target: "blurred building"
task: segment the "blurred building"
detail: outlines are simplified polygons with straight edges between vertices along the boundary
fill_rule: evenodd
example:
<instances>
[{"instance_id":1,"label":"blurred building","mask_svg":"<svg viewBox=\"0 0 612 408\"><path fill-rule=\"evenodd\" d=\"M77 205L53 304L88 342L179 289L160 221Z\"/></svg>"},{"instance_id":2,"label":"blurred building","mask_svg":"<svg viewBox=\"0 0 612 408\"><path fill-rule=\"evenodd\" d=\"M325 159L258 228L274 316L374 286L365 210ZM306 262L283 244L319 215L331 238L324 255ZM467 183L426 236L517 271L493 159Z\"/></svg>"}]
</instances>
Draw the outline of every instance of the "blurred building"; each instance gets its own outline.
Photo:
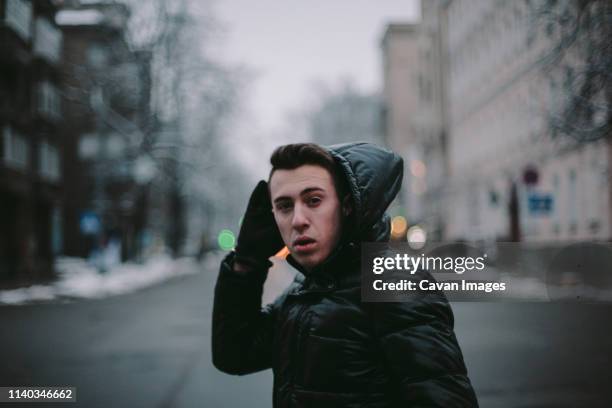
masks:
<instances>
[{"instance_id":1,"label":"blurred building","mask_svg":"<svg viewBox=\"0 0 612 408\"><path fill-rule=\"evenodd\" d=\"M387 26L381 42L383 65L383 105L382 112L383 134L385 142L389 147L402 156L407 164L419 154L415 153L417 142L416 128L413 123L419 102L416 87L418 75L418 68L415 63L418 59L418 39L419 33L417 24L403 23L394 23ZM420 216L418 201L412 192L411 174L405 170L402 190L397 200L400 207L412 222Z\"/></svg>"},{"instance_id":2,"label":"blurred building","mask_svg":"<svg viewBox=\"0 0 612 408\"><path fill-rule=\"evenodd\" d=\"M63 174L61 170L63 141L60 88L61 84L60 65L62 41L62 34L54 22L58 2L42 0L33 2L24 0L0 0L0 128L1 132L0 155L0 283L8 285L29 283L35 280L52 278L52 259L62 248L62 232L61 227Z\"/></svg>"},{"instance_id":3,"label":"blurred building","mask_svg":"<svg viewBox=\"0 0 612 408\"><path fill-rule=\"evenodd\" d=\"M121 244L121 258L125 259L137 256L142 243L146 219L147 183L150 179L150 166L147 160L145 130L149 120L149 97L150 91L149 54L132 49L126 40L129 9L123 4L115 2L73 2L65 3L55 18L64 35L62 70L65 98L63 111L66 125L63 130L65 153L64 168L65 178L65 254L73 256L86 256L111 244Z\"/></svg>"},{"instance_id":4,"label":"blurred building","mask_svg":"<svg viewBox=\"0 0 612 408\"><path fill-rule=\"evenodd\" d=\"M555 79L545 72L542 65L558 39L555 22L539 25L530 1L497 2L465 0L447 1L443 11L448 38L449 68L448 104L449 108L449 138L450 190L446 200L447 208L448 238L545 241L554 240L610 239L612 235L610 213L610 143L604 139L590 143L568 143L552 137L548 120L556 104L560 103L567 97L562 78ZM564 69L563 75L571 75L572 67Z\"/></svg>"},{"instance_id":5,"label":"blurred building","mask_svg":"<svg viewBox=\"0 0 612 408\"><path fill-rule=\"evenodd\" d=\"M406 165L405 177L399 203L410 224L418 224L428 231L432 239L439 239L443 236L444 226L443 195L447 177L446 146L446 125L444 73L444 48L441 21L441 1L422 1L422 19L419 23L409 24L390 24L387 28L382 41L384 83L383 98L384 102L383 117L385 138L388 145L404 157Z\"/></svg>"}]
</instances>

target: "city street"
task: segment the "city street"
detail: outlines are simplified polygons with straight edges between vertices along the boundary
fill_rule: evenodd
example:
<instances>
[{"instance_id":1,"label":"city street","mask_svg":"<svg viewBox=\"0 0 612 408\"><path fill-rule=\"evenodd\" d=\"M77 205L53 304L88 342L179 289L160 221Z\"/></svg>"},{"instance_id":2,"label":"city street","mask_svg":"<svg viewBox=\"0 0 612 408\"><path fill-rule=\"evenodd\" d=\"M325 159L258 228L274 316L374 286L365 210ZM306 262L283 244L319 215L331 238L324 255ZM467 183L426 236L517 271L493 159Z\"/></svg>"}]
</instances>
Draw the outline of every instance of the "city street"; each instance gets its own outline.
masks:
<instances>
[{"instance_id":1,"label":"city street","mask_svg":"<svg viewBox=\"0 0 612 408\"><path fill-rule=\"evenodd\" d=\"M210 267L200 273L180 277L134 293L102 299L0 307L2 330L0 349L1 368L0 385L77 386L77 403L66 406L100 407L252 407L271 407L272 376L270 371L243 377L234 377L219 372L211 365L210 344L210 323L213 289L217 270ZM608 381L611 364L612 327L608 324L612 305L579 303L473 303L455 304L456 330L481 407L609 407L612 399ZM283 263L272 268L276 281L271 283L277 291L290 275Z\"/></svg>"},{"instance_id":2,"label":"city street","mask_svg":"<svg viewBox=\"0 0 612 408\"><path fill-rule=\"evenodd\" d=\"M445 290L454 312L454 329L474 389L482 408L612 408L612 0L533 1L427 0L280 2L157 0L0 0L0 383L0 387L40 387L39 391L0 389L0 406L114 408L272 408L273 371L241 376L223 374L212 365L211 345L213 296L221 259L234 249L244 266L275 253L261 303L272 303L296 276L284 257L291 252L300 270L362 264L363 292L340 292L344 277L325 277L304 288L304 296L285 308L273 342L277 405L327 407L358 402L371 408L375 399L411 384L391 399L438 400L447 408L475 404L448 321L435 320L445 311L420 305L408 311L366 310L359 301L413 299L428 291ZM236 332L251 340L255 320L239 309L237 320L219 329L219 365L232 372L266 365L270 352L235 342ZM75 388L76 402L4 403L4 395L61 395L44 388ZM247 292L237 292L234 301L259 305Z\"/></svg>"}]
</instances>

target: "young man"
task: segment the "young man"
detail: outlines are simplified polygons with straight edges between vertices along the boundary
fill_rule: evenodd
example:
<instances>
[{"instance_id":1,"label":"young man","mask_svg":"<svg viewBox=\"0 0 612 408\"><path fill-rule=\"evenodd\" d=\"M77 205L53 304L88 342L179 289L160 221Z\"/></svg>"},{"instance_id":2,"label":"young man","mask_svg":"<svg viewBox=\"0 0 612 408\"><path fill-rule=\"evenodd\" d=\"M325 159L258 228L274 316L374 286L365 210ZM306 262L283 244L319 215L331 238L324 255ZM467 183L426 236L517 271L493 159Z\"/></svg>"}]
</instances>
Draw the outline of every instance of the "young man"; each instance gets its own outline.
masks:
<instances>
[{"instance_id":1,"label":"young man","mask_svg":"<svg viewBox=\"0 0 612 408\"><path fill-rule=\"evenodd\" d=\"M392 152L367 143L352 143L325 148L312 144L294 144L279 147L271 157L272 170L268 182L261 181L252 193L241 228L236 249L222 261L215 293L212 340L213 362L218 369L231 374L247 374L272 367L274 375L273 407L477 407L477 403L453 329L453 314L443 294L433 294L403 303L363 303L360 296L360 243L389 240L389 219L384 212L400 189L403 172L403 160ZM290 250L287 261L304 276L271 305L261 308L262 287L271 263L268 258L285 246Z\"/></svg>"}]
</instances>

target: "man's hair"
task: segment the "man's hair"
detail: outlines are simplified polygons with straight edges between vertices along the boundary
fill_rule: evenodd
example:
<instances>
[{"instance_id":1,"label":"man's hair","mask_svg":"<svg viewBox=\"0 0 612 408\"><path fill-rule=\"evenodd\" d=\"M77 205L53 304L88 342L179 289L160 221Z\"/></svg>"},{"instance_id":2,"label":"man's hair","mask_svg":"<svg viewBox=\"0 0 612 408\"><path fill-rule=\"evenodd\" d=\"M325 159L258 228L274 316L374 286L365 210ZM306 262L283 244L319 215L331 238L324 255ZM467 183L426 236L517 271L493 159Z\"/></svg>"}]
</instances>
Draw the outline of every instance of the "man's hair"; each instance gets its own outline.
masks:
<instances>
[{"instance_id":1,"label":"man's hair","mask_svg":"<svg viewBox=\"0 0 612 408\"><path fill-rule=\"evenodd\" d=\"M319 145L312 143L296 143L280 146L275 149L270 158L270 162L272 166L268 179L270 180L274 171L279 169L290 170L295 169L303 165L316 165L324 168L331 174L340 202L348 192L348 188L344 177L339 170L334 159L329 151Z\"/></svg>"}]
</instances>

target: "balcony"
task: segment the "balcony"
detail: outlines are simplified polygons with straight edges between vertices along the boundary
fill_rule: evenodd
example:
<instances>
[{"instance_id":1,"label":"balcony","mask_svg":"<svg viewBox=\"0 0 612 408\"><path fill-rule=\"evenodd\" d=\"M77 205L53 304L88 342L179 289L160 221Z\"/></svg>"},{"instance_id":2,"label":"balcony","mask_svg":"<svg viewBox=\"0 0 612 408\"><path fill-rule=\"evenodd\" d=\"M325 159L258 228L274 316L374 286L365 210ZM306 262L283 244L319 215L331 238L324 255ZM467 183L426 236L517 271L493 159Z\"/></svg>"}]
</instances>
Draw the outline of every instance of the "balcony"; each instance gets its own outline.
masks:
<instances>
[{"instance_id":1,"label":"balcony","mask_svg":"<svg viewBox=\"0 0 612 408\"><path fill-rule=\"evenodd\" d=\"M49 21L41 16L36 19L34 30L34 36L33 51L36 56L40 57L53 64L57 64L59 61L61 56L62 34L60 30Z\"/></svg>"},{"instance_id":2,"label":"balcony","mask_svg":"<svg viewBox=\"0 0 612 408\"><path fill-rule=\"evenodd\" d=\"M32 11L32 5L30 1L22 0L7 0L4 2L5 6L5 10L3 21L3 25L11 29L21 38L26 42L30 41L31 33Z\"/></svg>"}]
</instances>

